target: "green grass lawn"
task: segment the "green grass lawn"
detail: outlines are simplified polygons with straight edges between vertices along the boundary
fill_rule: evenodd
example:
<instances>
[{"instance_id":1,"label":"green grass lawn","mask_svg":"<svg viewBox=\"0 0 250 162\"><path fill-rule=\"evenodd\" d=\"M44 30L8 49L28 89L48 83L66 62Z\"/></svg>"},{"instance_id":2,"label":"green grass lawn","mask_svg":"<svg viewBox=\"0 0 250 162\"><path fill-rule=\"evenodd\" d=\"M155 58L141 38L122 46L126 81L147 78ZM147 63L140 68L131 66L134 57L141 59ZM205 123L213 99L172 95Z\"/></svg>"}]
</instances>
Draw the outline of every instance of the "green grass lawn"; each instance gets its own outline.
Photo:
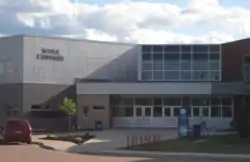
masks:
<instances>
[{"instance_id":1,"label":"green grass lawn","mask_svg":"<svg viewBox=\"0 0 250 162\"><path fill-rule=\"evenodd\" d=\"M250 138L246 139L240 139L237 134L231 134L229 135L224 135L212 136L204 138L199 139L197 140L189 138L179 138L160 142L156 143L146 144L136 146L129 149L137 150L152 151L173 152L187 152L212 153L216 153L237 154L250 154Z\"/></svg>"}]
</instances>

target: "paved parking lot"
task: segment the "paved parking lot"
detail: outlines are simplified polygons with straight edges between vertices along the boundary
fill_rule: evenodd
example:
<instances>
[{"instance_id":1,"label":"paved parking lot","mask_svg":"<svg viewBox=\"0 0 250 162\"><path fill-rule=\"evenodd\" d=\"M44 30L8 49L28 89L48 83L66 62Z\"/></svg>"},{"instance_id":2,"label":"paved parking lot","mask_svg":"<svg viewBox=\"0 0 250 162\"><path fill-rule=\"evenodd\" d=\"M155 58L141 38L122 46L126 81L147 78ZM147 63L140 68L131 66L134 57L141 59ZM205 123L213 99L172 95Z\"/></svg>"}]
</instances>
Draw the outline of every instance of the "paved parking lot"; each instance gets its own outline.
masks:
<instances>
[{"instance_id":1,"label":"paved parking lot","mask_svg":"<svg viewBox=\"0 0 250 162\"><path fill-rule=\"evenodd\" d=\"M35 145L14 145L6 146L0 145L0 161L13 162L42 162L46 161L53 162L164 162L168 161L173 162L249 162L249 159L243 160L245 159L232 159L210 158L199 158L171 156L148 157L147 158L137 157L129 156L131 157L117 156L108 156L100 155L96 156L90 155L83 155L73 154L57 151L51 151L42 149Z\"/></svg>"}]
</instances>

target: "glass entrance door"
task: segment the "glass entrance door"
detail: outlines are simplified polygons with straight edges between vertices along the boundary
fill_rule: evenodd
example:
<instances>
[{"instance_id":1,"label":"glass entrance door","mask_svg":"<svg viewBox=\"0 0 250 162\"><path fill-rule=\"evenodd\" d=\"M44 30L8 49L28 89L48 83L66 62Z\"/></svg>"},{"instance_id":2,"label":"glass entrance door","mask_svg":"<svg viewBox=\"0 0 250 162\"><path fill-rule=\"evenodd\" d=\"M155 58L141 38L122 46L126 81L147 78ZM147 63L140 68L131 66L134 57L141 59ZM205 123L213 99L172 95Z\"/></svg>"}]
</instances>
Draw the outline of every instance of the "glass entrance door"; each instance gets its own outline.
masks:
<instances>
[{"instance_id":1,"label":"glass entrance door","mask_svg":"<svg viewBox=\"0 0 250 162\"><path fill-rule=\"evenodd\" d=\"M135 125L133 126L138 127L150 127L151 122L153 114L153 110L152 106L135 106L134 109Z\"/></svg>"}]
</instances>

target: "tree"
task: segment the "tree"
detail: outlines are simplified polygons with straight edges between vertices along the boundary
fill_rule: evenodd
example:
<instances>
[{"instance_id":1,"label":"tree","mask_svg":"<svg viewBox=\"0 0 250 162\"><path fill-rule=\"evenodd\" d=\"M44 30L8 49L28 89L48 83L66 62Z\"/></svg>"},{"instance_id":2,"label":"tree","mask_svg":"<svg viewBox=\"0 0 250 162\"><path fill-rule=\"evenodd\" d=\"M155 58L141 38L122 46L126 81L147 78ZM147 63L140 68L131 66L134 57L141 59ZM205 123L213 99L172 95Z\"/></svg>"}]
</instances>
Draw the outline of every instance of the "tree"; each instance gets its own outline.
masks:
<instances>
[{"instance_id":1,"label":"tree","mask_svg":"<svg viewBox=\"0 0 250 162\"><path fill-rule=\"evenodd\" d=\"M75 115L76 113L76 104L73 99L65 98L64 99L62 105L61 104L60 109L68 115L68 123L69 133L71 130L71 117Z\"/></svg>"}]
</instances>

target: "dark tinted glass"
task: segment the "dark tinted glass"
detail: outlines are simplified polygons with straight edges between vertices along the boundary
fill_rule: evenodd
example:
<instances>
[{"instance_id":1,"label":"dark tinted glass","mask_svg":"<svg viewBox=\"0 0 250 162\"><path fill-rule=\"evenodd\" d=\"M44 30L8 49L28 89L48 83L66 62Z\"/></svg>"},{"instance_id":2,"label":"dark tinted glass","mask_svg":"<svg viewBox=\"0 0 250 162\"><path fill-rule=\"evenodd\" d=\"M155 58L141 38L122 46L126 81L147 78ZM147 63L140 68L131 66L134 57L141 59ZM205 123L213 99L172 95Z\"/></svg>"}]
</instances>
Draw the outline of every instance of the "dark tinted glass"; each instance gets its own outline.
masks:
<instances>
[{"instance_id":1,"label":"dark tinted glass","mask_svg":"<svg viewBox=\"0 0 250 162\"><path fill-rule=\"evenodd\" d=\"M219 60L220 56L219 53L214 53L216 54L212 54L208 55L210 56L210 60Z\"/></svg>"},{"instance_id":2,"label":"dark tinted glass","mask_svg":"<svg viewBox=\"0 0 250 162\"><path fill-rule=\"evenodd\" d=\"M193 51L196 52L208 52L209 50L208 46L209 47L210 46L204 45L194 45L193 47Z\"/></svg>"},{"instance_id":3,"label":"dark tinted glass","mask_svg":"<svg viewBox=\"0 0 250 162\"><path fill-rule=\"evenodd\" d=\"M167 60L176 60L180 59L180 55L178 54L164 54L164 59Z\"/></svg>"},{"instance_id":4,"label":"dark tinted glass","mask_svg":"<svg viewBox=\"0 0 250 162\"><path fill-rule=\"evenodd\" d=\"M191 46L189 45L184 45L182 46L181 47L181 51L184 52L191 52Z\"/></svg>"},{"instance_id":5,"label":"dark tinted glass","mask_svg":"<svg viewBox=\"0 0 250 162\"><path fill-rule=\"evenodd\" d=\"M143 53L142 55L142 59L145 61L149 61L152 60L152 54L147 53Z\"/></svg>"},{"instance_id":6,"label":"dark tinted glass","mask_svg":"<svg viewBox=\"0 0 250 162\"><path fill-rule=\"evenodd\" d=\"M190 60L191 58L191 53L182 53L181 55L181 59L184 60Z\"/></svg>"},{"instance_id":7,"label":"dark tinted glass","mask_svg":"<svg viewBox=\"0 0 250 162\"><path fill-rule=\"evenodd\" d=\"M163 46L159 45L154 45L153 48L153 52L163 52Z\"/></svg>"},{"instance_id":8,"label":"dark tinted glass","mask_svg":"<svg viewBox=\"0 0 250 162\"><path fill-rule=\"evenodd\" d=\"M179 52L180 50L180 46L178 45L168 45L164 46L164 51L167 52Z\"/></svg>"},{"instance_id":9,"label":"dark tinted glass","mask_svg":"<svg viewBox=\"0 0 250 162\"><path fill-rule=\"evenodd\" d=\"M193 54L193 59L196 60L207 60L208 58L208 54L203 53L199 53L197 54Z\"/></svg>"},{"instance_id":10,"label":"dark tinted glass","mask_svg":"<svg viewBox=\"0 0 250 162\"><path fill-rule=\"evenodd\" d=\"M245 56L244 62L246 63L250 63L250 56Z\"/></svg>"},{"instance_id":11,"label":"dark tinted glass","mask_svg":"<svg viewBox=\"0 0 250 162\"><path fill-rule=\"evenodd\" d=\"M152 48L152 46L148 45L143 45L142 47L142 51L145 52L150 52Z\"/></svg>"},{"instance_id":12,"label":"dark tinted glass","mask_svg":"<svg viewBox=\"0 0 250 162\"><path fill-rule=\"evenodd\" d=\"M153 60L162 60L163 58L163 54L153 54Z\"/></svg>"},{"instance_id":13,"label":"dark tinted glass","mask_svg":"<svg viewBox=\"0 0 250 162\"><path fill-rule=\"evenodd\" d=\"M210 52L219 52L220 50L220 46L218 45L210 45Z\"/></svg>"}]
</instances>

